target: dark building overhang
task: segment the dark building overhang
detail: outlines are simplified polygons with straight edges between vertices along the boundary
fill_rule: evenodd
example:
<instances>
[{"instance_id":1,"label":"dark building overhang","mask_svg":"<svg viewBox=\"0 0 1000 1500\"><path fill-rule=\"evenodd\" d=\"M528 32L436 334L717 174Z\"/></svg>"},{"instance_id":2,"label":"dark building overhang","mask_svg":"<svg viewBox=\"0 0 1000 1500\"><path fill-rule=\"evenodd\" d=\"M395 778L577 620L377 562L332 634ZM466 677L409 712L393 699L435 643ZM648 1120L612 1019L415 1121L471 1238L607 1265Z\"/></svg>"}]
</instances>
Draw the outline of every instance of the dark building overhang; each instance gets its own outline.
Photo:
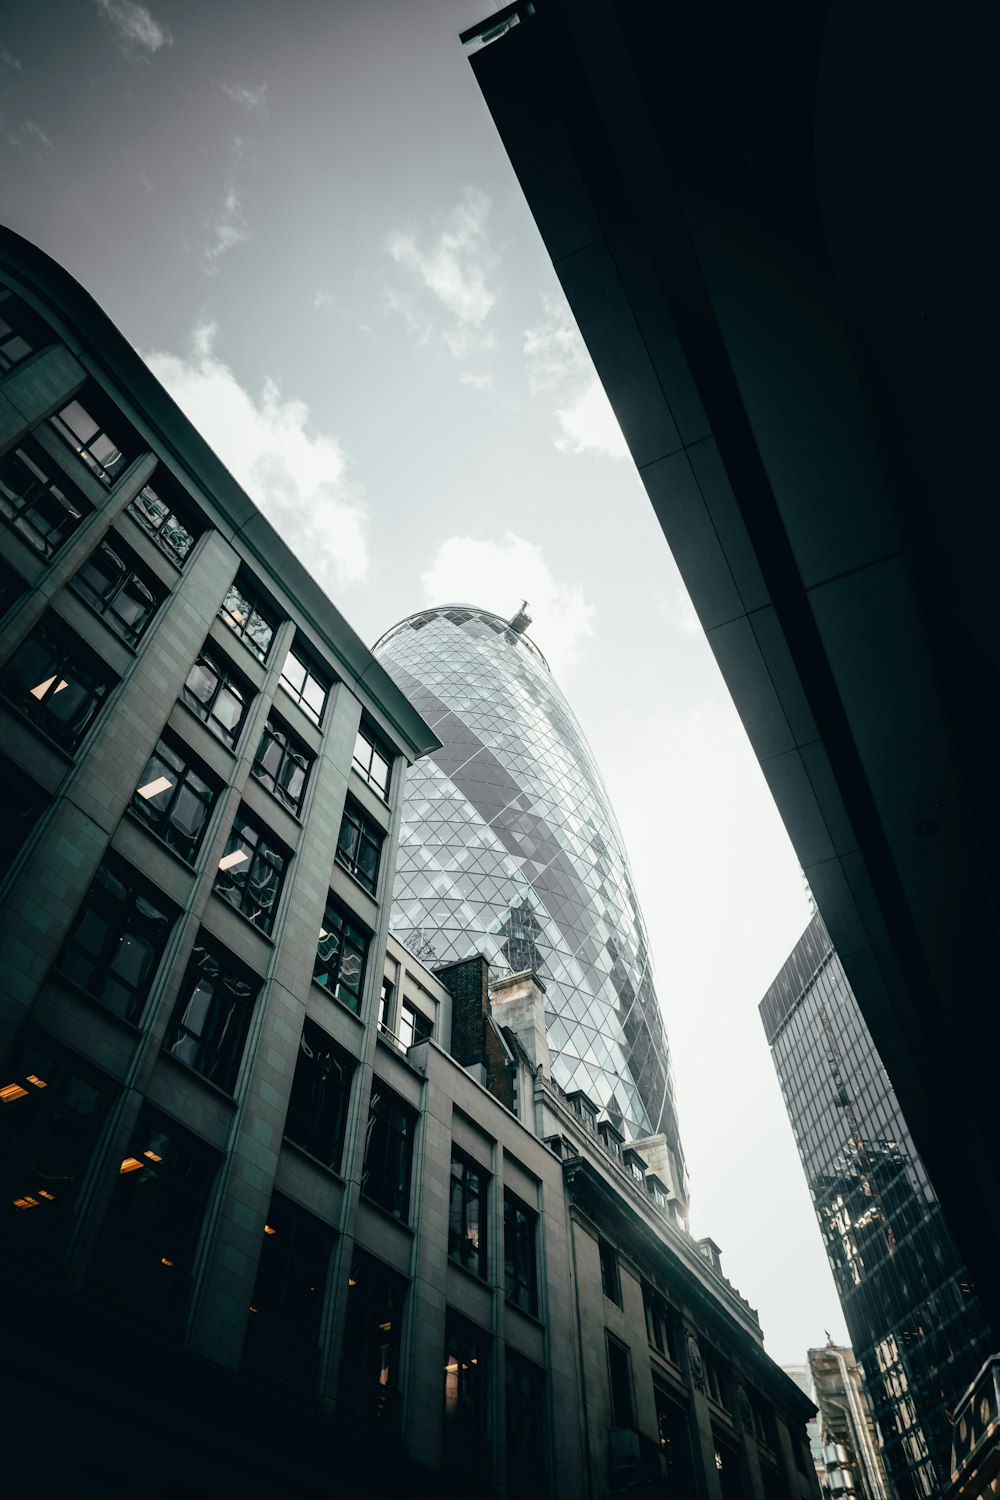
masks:
<instances>
[{"instance_id":1,"label":"dark building overhang","mask_svg":"<svg viewBox=\"0 0 1000 1500\"><path fill-rule=\"evenodd\" d=\"M997 1089L997 839L1000 810L994 784L1000 705L993 600L997 532L991 408L997 303L988 173L998 127L990 69L997 10L781 1L759 8L727 0L657 7L639 0L524 0L470 32L471 63L952 1227L995 1327L1000 1326L1000 1185L993 1119Z\"/></svg>"}]
</instances>

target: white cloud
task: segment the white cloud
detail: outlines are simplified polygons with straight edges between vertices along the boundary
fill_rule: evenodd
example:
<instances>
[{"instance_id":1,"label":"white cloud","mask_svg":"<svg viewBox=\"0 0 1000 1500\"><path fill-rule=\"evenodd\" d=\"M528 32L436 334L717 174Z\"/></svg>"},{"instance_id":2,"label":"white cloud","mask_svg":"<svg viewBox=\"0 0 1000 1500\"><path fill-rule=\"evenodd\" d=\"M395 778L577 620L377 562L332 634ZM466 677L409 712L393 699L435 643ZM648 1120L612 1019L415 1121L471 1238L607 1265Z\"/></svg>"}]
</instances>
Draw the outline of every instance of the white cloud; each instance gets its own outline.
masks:
<instances>
[{"instance_id":1,"label":"white cloud","mask_svg":"<svg viewBox=\"0 0 1000 1500\"><path fill-rule=\"evenodd\" d=\"M492 386L494 381L493 374L489 372L477 373L465 370L459 373L459 382L475 389L486 389Z\"/></svg>"},{"instance_id":2,"label":"white cloud","mask_svg":"<svg viewBox=\"0 0 1000 1500\"><path fill-rule=\"evenodd\" d=\"M148 9L134 0L95 0L98 12L113 28L116 44L125 57L131 61L140 60L147 61L163 47L172 45L173 39L166 27L157 22Z\"/></svg>"},{"instance_id":3,"label":"white cloud","mask_svg":"<svg viewBox=\"0 0 1000 1500\"><path fill-rule=\"evenodd\" d=\"M543 319L537 326L525 330L523 349L526 358L529 389L533 396L552 393L558 403L554 411L556 426L552 439L559 451L571 453L592 451L616 458L627 456L628 449L607 397L594 371L590 357L564 298L547 294L543 299Z\"/></svg>"},{"instance_id":4,"label":"white cloud","mask_svg":"<svg viewBox=\"0 0 1000 1500\"><path fill-rule=\"evenodd\" d=\"M333 309L336 305L336 300L332 293L321 290L316 290L313 295L313 308L317 310L322 309Z\"/></svg>"},{"instance_id":5,"label":"white cloud","mask_svg":"<svg viewBox=\"0 0 1000 1500\"><path fill-rule=\"evenodd\" d=\"M0 133L10 146L20 149L29 146L50 150L55 149L53 143L37 123L29 119L23 120L11 130L7 128L4 115L0 113ZM39 153L36 148L36 158Z\"/></svg>"},{"instance_id":6,"label":"white cloud","mask_svg":"<svg viewBox=\"0 0 1000 1500\"><path fill-rule=\"evenodd\" d=\"M307 405L299 400L284 397L274 381L267 379L257 400L241 386L232 370L214 353L216 325L206 324L195 329L187 358L158 350L144 355L152 370L287 543L323 587L329 590L360 581L368 571L367 516L358 492L347 478L348 460L337 437L311 430Z\"/></svg>"},{"instance_id":7,"label":"white cloud","mask_svg":"<svg viewBox=\"0 0 1000 1500\"><path fill-rule=\"evenodd\" d=\"M418 292L433 299L453 320L441 336L452 357L460 363L470 356L493 349L495 338L484 326L498 299L486 282L496 263L487 232L491 203L486 193L468 187L446 218L429 248L422 248L413 232L394 229L387 239L387 249L398 266L409 275ZM391 288L386 295L387 309L400 313L415 333L426 339L434 329L431 321L411 295Z\"/></svg>"},{"instance_id":8,"label":"white cloud","mask_svg":"<svg viewBox=\"0 0 1000 1500\"><path fill-rule=\"evenodd\" d=\"M0 62L14 71L22 71L22 66L20 60L16 58L5 48L0 51Z\"/></svg>"},{"instance_id":9,"label":"white cloud","mask_svg":"<svg viewBox=\"0 0 1000 1500\"><path fill-rule=\"evenodd\" d=\"M251 238L251 229L243 213L240 194L234 180L230 179L227 185L223 203L219 211L206 225L211 237L202 254L202 268L209 275L217 274L219 261L230 251Z\"/></svg>"},{"instance_id":10,"label":"white cloud","mask_svg":"<svg viewBox=\"0 0 1000 1500\"><path fill-rule=\"evenodd\" d=\"M248 110L259 120L266 119L268 114L267 102L268 96L268 85L265 81L255 87L247 85L222 82L221 87L224 93L232 100Z\"/></svg>"},{"instance_id":11,"label":"white cloud","mask_svg":"<svg viewBox=\"0 0 1000 1500\"><path fill-rule=\"evenodd\" d=\"M585 639L593 634L594 608L585 601L581 586L555 580L539 547L508 531L500 541L454 536L444 542L428 568L420 576L428 603L433 605L470 600L505 617L512 617L525 598L534 624L527 631L545 655L557 677L565 674L577 657Z\"/></svg>"}]
</instances>

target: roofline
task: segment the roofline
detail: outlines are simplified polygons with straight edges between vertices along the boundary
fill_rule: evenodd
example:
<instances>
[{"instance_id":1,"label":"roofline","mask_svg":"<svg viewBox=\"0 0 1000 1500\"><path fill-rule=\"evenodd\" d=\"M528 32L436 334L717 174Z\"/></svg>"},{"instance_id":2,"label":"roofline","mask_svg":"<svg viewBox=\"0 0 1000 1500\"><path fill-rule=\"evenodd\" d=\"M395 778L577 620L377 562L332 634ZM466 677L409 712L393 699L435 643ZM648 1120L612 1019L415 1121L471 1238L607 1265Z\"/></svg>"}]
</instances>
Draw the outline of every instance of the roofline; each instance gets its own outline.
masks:
<instances>
[{"instance_id":1,"label":"roofline","mask_svg":"<svg viewBox=\"0 0 1000 1500\"><path fill-rule=\"evenodd\" d=\"M335 659L340 675L350 685L363 686L413 759L435 750L440 742L323 589L281 537L96 300L64 267L33 243L0 224L0 269L47 320L62 328L67 343L84 368L107 381L113 392L123 395L122 406L135 408L165 453L195 482L195 488L206 488L244 546L267 571L278 578Z\"/></svg>"},{"instance_id":2,"label":"roofline","mask_svg":"<svg viewBox=\"0 0 1000 1500\"><path fill-rule=\"evenodd\" d=\"M379 637L371 649L376 653L389 636L393 635L412 621L424 616L434 616L448 610L468 610L476 614L488 616L510 630L511 622L495 612L480 605L466 602L448 602L415 611L392 625ZM511 631L518 642L524 642L539 659L551 676L551 669L544 654L532 638L524 631Z\"/></svg>"}]
</instances>

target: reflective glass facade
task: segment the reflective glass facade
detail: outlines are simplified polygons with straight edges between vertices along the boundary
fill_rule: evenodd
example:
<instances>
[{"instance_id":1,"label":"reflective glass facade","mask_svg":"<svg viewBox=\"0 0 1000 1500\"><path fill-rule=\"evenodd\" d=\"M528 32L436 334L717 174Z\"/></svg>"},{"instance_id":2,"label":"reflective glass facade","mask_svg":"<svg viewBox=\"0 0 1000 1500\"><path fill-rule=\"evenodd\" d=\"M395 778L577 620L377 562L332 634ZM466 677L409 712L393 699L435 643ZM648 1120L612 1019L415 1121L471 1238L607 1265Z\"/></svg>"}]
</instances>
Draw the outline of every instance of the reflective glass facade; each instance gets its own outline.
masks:
<instances>
[{"instance_id":1,"label":"reflective glass facade","mask_svg":"<svg viewBox=\"0 0 1000 1500\"><path fill-rule=\"evenodd\" d=\"M390 630L373 649L443 744L408 772L392 913L393 930L425 962L457 960L479 951L503 971L534 970L546 988L548 1038L554 1077L567 1091L582 1089L634 1138L662 1130L678 1158L678 1187L683 1193L683 1169L666 1039L653 981L647 940L621 837L597 768L580 728L537 647L520 631L488 611L454 606L417 613Z\"/></svg>"},{"instance_id":2,"label":"reflective glass facade","mask_svg":"<svg viewBox=\"0 0 1000 1500\"><path fill-rule=\"evenodd\" d=\"M948 1482L952 1416L965 1389L991 1350L990 1332L845 973L820 916L816 915L761 1003L760 1010L846 1320L880 1438L886 1470L898 1500L923 1500L942 1493Z\"/></svg>"}]
</instances>

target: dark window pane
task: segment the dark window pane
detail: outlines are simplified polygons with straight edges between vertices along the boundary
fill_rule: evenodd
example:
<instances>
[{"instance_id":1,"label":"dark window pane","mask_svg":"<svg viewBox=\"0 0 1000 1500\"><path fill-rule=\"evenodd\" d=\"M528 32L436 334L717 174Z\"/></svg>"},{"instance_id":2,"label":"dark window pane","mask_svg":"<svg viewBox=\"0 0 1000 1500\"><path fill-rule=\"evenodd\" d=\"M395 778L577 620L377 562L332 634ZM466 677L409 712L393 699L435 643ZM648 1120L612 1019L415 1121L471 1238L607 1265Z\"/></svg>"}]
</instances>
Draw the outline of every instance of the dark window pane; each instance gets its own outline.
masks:
<instances>
[{"instance_id":1,"label":"dark window pane","mask_svg":"<svg viewBox=\"0 0 1000 1500\"><path fill-rule=\"evenodd\" d=\"M537 1215L510 1192L504 1191L504 1255L505 1293L508 1300L532 1315L536 1315L538 1309L537 1290L536 1237Z\"/></svg>"},{"instance_id":2,"label":"dark window pane","mask_svg":"<svg viewBox=\"0 0 1000 1500\"><path fill-rule=\"evenodd\" d=\"M285 1135L335 1171L340 1169L354 1062L318 1026L306 1019L302 1033L285 1126Z\"/></svg>"},{"instance_id":3,"label":"dark window pane","mask_svg":"<svg viewBox=\"0 0 1000 1500\"><path fill-rule=\"evenodd\" d=\"M29 439L0 458L0 514L37 552L46 557L52 556L90 510L89 506L70 483L63 477L38 445ZM57 483L51 476L59 474Z\"/></svg>"},{"instance_id":4,"label":"dark window pane","mask_svg":"<svg viewBox=\"0 0 1000 1500\"><path fill-rule=\"evenodd\" d=\"M53 341L53 335L47 326L31 308L14 295L7 295L0 298L0 373L6 373L31 355L36 350Z\"/></svg>"},{"instance_id":5,"label":"dark window pane","mask_svg":"<svg viewBox=\"0 0 1000 1500\"><path fill-rule=\"evenodd\" d=\"M345 811L338 840L337 860L345 868L370 892L374 894L377 882L379 863L384 834L377 824L352 804L348 804Z\"/></svg>"},{"instance_id":6,"label":"dark window pane","mask_svg":"<svg viewBox=\"0 0 1000 1500\"><path fill-rule=\"evenodd\" d=\"M373 1081L361 1188L364 1193L394 1216L404 1221L408 1218L413 1141L416 1119L413 1111L377 1078Z\"/></svg>"},{"instance_id":7,"label":"dark window pane","mask_svg":"<svg viewBox=\"0 0 1000 1500\"><path fill-rule=\"evenodd\" d=\"M178 565L182 565L195 541L195 534L190 524L181 518L174 507L154 489L147 485L130 505L129 510L133 516L153 538L162 551Z\"/></svg>"},{"instance_id":8,"label":"dark window pane","mask_svg":"<svg viewBox=\"0 0 1000 1500\"><path fill-rule=\"evenodd\" d=\"M156 890L117 856L110 853L102 863L74 921L56 965L60 973L123 1018L136 1023L139 1019L175 916Z\"/></svg>"},{"instance_id":9,"label":"dark window pane","mask_svg":"<svg viewBox=\"0 0 1000 1500\"><path fill-rule=\"evenodd\" d=\"M369 938L347 913L331 899L327 906L319 936L314 967L314 980L337 998L356 1014L360 1011Z\"/></svg>"},{"instance_id":10,"label":"dark window pane","mask_svg":"<svg viewBox=\"0 0 1000 1500\"><path fill-rule=\"evenodd\" d=\"M505 1356L506 1418L506 1444L511 1477L515 1478L520 1473L536 1475L544 1470L544 1424L543 1371L508 1347Z\"/></svg>"},{"instance_id":11,"label":"dark window pane","mask_svg":"<svg viewBox=\"0 0 1000 1500\"><path fill-rule=\"evenodd\" d=\"M348 1419L370 1430L374 1426L388 1437L398 1429L399 1409L399 1357L402 1317L407 1285L404 1279L370 1255L358 1250L355 1254L348 1279L346 1322L338 1407Z\"/></svg>"},{"instance_id":12,"label":"dark window pane","mask_svg":"<svg viewBox=\"0 0 1000 1500\"><path fill-rule=\"evenodd\" d=\"M602 1288L606 1297L621 1308L622 1297L617 1253L612 1245L602 1239L599 1243L599 1252L602 1284Z\"/></svg>"},{"instance_id":13,"label":"dark window pane","mask_svg":"<svg viewBox=\"0 0 1000 1500\"><path fill-rule=\"evenodd\" d=\"M263 1230L260 1258L253 1292L243 1358L243 1371L274 1387L299 1397L316 1397L320 1366L319 1336L329 1263L334 1243L334 1231L304 1210L276 1193L271 1203Z\"/></svg>"},{"instance_id":14,"label":"dark window pane","mask_svg":"<svg viewBox=\"0 0 1000 1500\"><path fill-rule=\"evenodd\" d=\"M231 669L203 652L190 671L182 695L182 701L230 748L235 747L253 695Z\"/></svg>"},{"instance_id":15,"label":"dark window pane","mask_svg":"<svg viewBox=\"0 0 1000 1500\"><path fill-rule=\"evenodd\" d=\"M449 1310L446 1323L443 1390L445 1459L450 1467L483 1460L485 1455L475 1451L486 1435L490 1339L487 1333Z\"/></svg>"},{"instance_id":16,"label":"dark window pane","mask_svg":"<svg viewBox=\"0 0 1000 1500\"><path fill-rule=\"evenodd\" d=\"M196 944L175 1007L164 1045L166 1052L231 1093L235 1085L253 1008L259 988L259 982L221 950Z\"/></svg>"},{"instance_id":17,"label":"dark window pane","mask_svg":"<svg viewBox=\"0 0 1000 1500\"><path fill-rule=\"evenodd\" d=\"M262 661L266 660L273 636L274 620L270 610L265 610L254 597L241 583L237 582L230 589L220 611L221 619L249 648Z\"/></svg>"},{"instance_id":18,"label":"dark window pane","mask_svg":"<svg viewBox=\"0 0 1000 1500\"><path fill-rule=\"evenodd\" d=\"M0 675L0 687L20 711L67 750L74 751L92 724L113 681L111 670L81 643L61 622L46 616L13 654Z\"/></svg>"},{"instance_id":19,"label":"dark window pane","mask_svg":"<svg viewBox=\"0 0 1000 1500\"><path fill-rule=\"evenodd\" d=\"M300 811L312 756L289 731L274 718L266 724L253 766L253 775L276 797L295 814Z\"/></svg>"},{"instance_id":20,"label":"dark window pane","mask_svg":"<svg viewBox=\"0 0 1000 1500\"><path fill-rule=\"evenodd\" d=\"M133 813L188 862L192 861L201 842L216 794L217 787L202 771L186 748L161 738L145 769L131 803Z\"/></svg>"},{"instance_id":21,"label":"dark window pane","mask_svg":"<svg viewBox=\"0 0 1000 1500\"><path fill-rule=\"evenodd\" d=\"M0 798L4 813L0 820L0 882L5 878L12 864L49 800L47 794L19 767L5 757L0 755Z\"/></svg>"},{"instance_id":22,"label":"dark window pane","mask_svg":"<svg viewBox=\"0 0 1000 1500\"><path fill-rule=\"evenodd\" d=\"M629 1350L610 1335L606 1335L610 1392L613 1426L626 1429L635 1426L635 1416Z\"/></svg>"},{"instance_id":23,"label":"dark window pane","mask_svg":"<svg viewBox=\"0 0 1000 1500\"><path fill-rule=\"evenodd\" d=\"M262 931L269 934L272 927L288 858L269 834L240 814L235 820L220 862L215 882L215 891Z\"/></svg>"},{"instance_id":24,"label":"dark window pane","mask_svg":"<svg viewBox=\"0 0 1000 1500\"><path fill-rule=\"evenodd\" d=\"M452 1156L449 1213L449 1254L468 1269L485 1278L487 1271L487 1247L486 1200L489 1177L483 1170L456 1151Z\"/></svg>"},{"instance_id":25,"label":"dark window pane","mask_svg":"<svg viewBox=\"0 0 1000 1500\"><path fill-rule=\"evenodd\" d=\"M74 400L49 419L50 425L90 469L103 484L110 486L130 461L114 438L104 431L99 420L79 400ZM126 430L125 418L116 412L114 419L119 430ZM137 444L129 444L133 452L138 451ZM88 404L95 398L88 394Z\"/></svg>"},{"instance_id":26,"label":"dark window pane","mask_svg":"<svg viewBox=\"0 0 1000 1500\"><path fill-rule=\"evenodd\" d=\"M72 587L128 644L133 645L138 641L159 605L163 590L151 578L144 582L145 572L122 548L119 555L107 541L102 541L73 578Z\"/></svg>"}]
</instances>

